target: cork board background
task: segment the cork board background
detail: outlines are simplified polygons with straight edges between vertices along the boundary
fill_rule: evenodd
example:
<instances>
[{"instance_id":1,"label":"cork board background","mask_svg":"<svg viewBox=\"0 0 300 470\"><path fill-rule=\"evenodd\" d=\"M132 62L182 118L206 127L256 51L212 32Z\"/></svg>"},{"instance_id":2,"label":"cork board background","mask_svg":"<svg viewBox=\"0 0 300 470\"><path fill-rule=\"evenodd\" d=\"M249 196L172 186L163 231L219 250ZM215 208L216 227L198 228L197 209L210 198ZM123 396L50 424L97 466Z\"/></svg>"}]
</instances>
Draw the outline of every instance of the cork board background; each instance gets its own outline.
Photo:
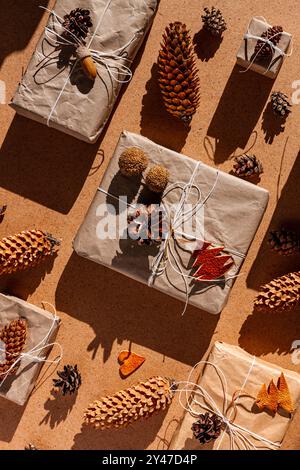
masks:
<instances>
[{"instance_id":1,"label":"cork board background","mask_svg":"<svg viewBox=\"0 0 300 470\"><path fill-rule=\"evenodd\" d=\"M300 33L295 0L218 0L215 5L221 9L229 26L220 45L213 44L201 31L201 12L207 3L201 0L161 0L158 12L149 35L135 62L133 80L124 90L113 115L100 141L92 146L15 115L7 105L0 105L0 203L9 205L0 229L1 238L25 229L41 228L64 240L58 257L29 272L1 278L1 292L11 293L38 305L43 301L54 303L63 321L58 338L64 349L63 363L78 364L84 382L76 397L57 398L52 391L53 367L44 366L38 385L25 408L21 408L0 398L0 449L22 449L28 441L43 449L162 449L166 447L181 413L177 398L167 413L125 430L99 432L82 428L83 410L92 401L157 373L184 381L192 365L203 358L214 341L220 340L239 345L252 354L300 372L300 365L292 365L290 350L292 342L300 338L300 309L289 313L268 315L252 313L253 300L260 285L273 277L299 268L300 255L283 259L270 254L266 241L268 230L283 223L294 227L299 218L300 164L298 159L300 106L295 105L283 131L266 108L271 90L280 90L292 95L292 83L300 78L298 54L300 47ZM253 151L263 162L265 172L259 184L268 189L271 195L269 207L242 269L243 274L236 281L228 304L220 316L214 316L190 307L185 316L181 317L182 303L73 254L71 243L91 201L123 128L141 134L159 143L229 172L232 167L232 157L254 144ZM161 103L157 82L156 62L160 39L166 24L175 20L186 22L196 42L197 61L201 82L201 103L188 134L181 124L168 117ZM0 0L0 79L6 82L8 100L12 95L30 58L47 18L38 5L53 6L54 0ZM294 54L285 62L276 82L252 73L240 74L235 64L235 56L250 18L255 15L264 15L271 24L280 24L294 36ZM131 346L134 351L146 357L146 362L131 378L124 381L119 376L117 358L118 352ZM284 449L300 448L300 416L298 412L285 439Z\"/></svg>"}]
</instances>

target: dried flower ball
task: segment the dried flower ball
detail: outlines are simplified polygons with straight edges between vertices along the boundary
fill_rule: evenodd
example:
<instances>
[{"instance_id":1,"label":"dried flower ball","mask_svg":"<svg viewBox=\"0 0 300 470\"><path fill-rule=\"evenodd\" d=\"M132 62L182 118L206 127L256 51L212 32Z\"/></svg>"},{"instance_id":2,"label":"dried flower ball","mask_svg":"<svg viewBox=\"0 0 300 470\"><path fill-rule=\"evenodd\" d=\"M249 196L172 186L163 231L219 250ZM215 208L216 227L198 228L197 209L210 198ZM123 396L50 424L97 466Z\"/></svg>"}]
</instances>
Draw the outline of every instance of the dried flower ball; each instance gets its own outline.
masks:
<instances>
[{"instance_id":1,"label":"dried flower ball","mask_svg":"<svg viewBox=\"0 0 300 470\"><path fill-rule=\"evenodd\" d=\"M169 173L167 169L163 166L161 165L153 165L147 173L145 180L147 187L152 191L156 193L162 193L165 189L169 181Z\"/></svg>"},{"instance_id":2,"label":"dried flower ball","mask_svg":"<svg viewBox=\"0 0 300 470\"><path fill-rule=\"evenodd\" d=\"M125 176L138 176L142 174L146 169L148 165L148 158L143 150L135 147L131 147L126 149L121 155L119 159L119 164L120 172Z\"/></svg>"}]
</instances>

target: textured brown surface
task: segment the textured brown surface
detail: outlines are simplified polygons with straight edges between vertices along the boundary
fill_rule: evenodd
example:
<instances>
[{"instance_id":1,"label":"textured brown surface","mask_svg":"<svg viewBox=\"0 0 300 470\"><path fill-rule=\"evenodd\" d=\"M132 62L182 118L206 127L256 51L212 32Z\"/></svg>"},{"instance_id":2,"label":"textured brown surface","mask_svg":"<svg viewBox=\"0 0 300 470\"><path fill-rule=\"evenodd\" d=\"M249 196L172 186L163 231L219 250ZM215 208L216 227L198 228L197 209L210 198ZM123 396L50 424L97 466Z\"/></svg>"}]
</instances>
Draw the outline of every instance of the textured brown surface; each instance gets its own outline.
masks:
<instances>
[{"instance_id":1,"label":"textured brown surface","mask_svg":"<svg viewBox=\"0 0 300 470\"><path fill-rule=\"evenodd\" d=\"M159 10L144 49L137 57L134 77L122 96L105 134L98 144L91 146L25 119L16 117L8 106L0 105L0 203L9 205L0 229L0 237L35 227L44 229L64 241L56 258L28 273L22 273L1 279L1 289L28 299L38 305L44 300L55 303L63 322L57 339L64 346L64 362L77 364L84 380L77 397L57 399L51 393L53 369L43 368L41 384L24 409L0 399L0 449L22 449L28 441L44 449L102 449L163 448L169 440L181 412L176 396L168 412L124 430L99 432L81 428L84 410L88 404L100 396L113 393L148 377L159 374L184 380L191 366L205 355L211 343L217 339L239 345L248 351L285 367L300 371L300 365L293 366L289 352L292 342L300 338L300 310L279 314L252 313L253 300L260 285L287 272L299 270L300 255L284 258L271 254L267 245L268 230L286 222L295 229L299 215L300 182L299 143L299 129L300 107L296 105L287 120L284 133L280 133L280 124L268 113L264 113L271 90L281 90L290 95L292 81L300 79L299 59L300 36L296 0L240 0L218 0L217 5L222 11L229 27L219 48L200 30L202 9L207 3L201 0L161 0ZM265 172L259 184L270 190L271 198L268 210L233 290L228 305L219 318L190 307L185 316L181 317L182 303L72 254L71 243L89 205L123 128L142 134L159 143L228 171L232 168L232 155L250 146L257 136L253 152L263 163ZM160 100L156 65L159 43L166 24L178 20L186 22L197 42L196 49L201 82L201 101L189 134L181 124L168 116ZM47 16L36 6L48 3L43 0L0 0L1 14L0 79L7 81L7 99L11 96L32 53ZM235 66L235 55L251 15L263 15L274 24L279 24L295 36L293 56L286 61L275 83L259 75L250 73L241 74ZM119 376L117 356L121 349L127 349L132 342L135 352L148 358L142 368L124 382ZM300 448L300 417L298 413L287 435L284 448Z\"/></svg>"}]
</instances>

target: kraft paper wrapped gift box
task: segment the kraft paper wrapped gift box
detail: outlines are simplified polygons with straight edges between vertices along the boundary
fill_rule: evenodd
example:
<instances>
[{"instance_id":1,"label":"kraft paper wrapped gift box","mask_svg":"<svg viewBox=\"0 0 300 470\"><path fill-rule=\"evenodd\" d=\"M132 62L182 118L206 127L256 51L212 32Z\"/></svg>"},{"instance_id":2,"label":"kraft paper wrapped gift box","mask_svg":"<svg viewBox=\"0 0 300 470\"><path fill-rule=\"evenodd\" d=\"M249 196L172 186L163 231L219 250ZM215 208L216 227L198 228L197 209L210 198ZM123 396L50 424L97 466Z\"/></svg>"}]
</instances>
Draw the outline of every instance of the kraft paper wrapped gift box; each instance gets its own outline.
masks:
<instances>
[{"instance_id":1,"label":"kraft paper wrapped gift box","mask_svg":"<svg viewBox=\"0 0 300 470\"><path fill-rule=\"evenodd\" d=\"M295 372L283 369L249 354L239 347L230 345L220 342L216 342L212 349L207 361L204 361L203 370L197 382L199 389L193 388L195 393L192 407L194 416L190 412L186 411L174 434L170 444L170 449L183 450L217 449L224 450L230 450L279 449L292 419L289 414L281 410L275 414L265 411L259 411L255 404L255 399L263 384L268 385L272 379L277 383L277 379L283 372L289 388L295 411L299 405L300 395L300 375ZM220 436L215 440L202 446L198 440L193 436L192 426L197 420L197 413L202 414L207 411L203 406L213 408L212 399L218 409L235 426L231 429L239 434L240 439L236 437L231 444L228 429L224 426ZM234 395L236 399L236 416L234 410L231 406L225 411L225 398L228 406L232 401ZM201 395L204 391L206 398L204 401ZM184 397L182 403L186 403Z\"/></svg>"},{"instance_id":2,"label":"kraft paper wrapped gift box","mask_svg":"<svg viewBox=\"0 0 300 470\"><path fill-rule=\"evenodd\" d=\"M233 277L237 275L262 218L268 202L268 191L243 180L196 161L190 158L156 144L144 137L128 132L122 132L113 157L107 169L100 187L97 192L74 242L74 248L77 254L115 270L147 285L151 276L153 263L158 255L160 248L141 246L131 240L120 237L116 234L109 237L98 237L97 232L99 225L109 218L112 227L117 227L126 216L127 208L123 203L120 207L119 196L127 196L132 206L136 202L150 202L152 197L140 181L122 176L119 171L118 158L127 147L138 147L145 151L149 159L149 167L153 164L164 164L170 172L169 189L177 180L188 184L194 172L195 182L205 200L203 207L204 217L205 241L226 247L232 254L235 264L228 274ZM214 314L220 313L226 303L234 279L216 282L192 282L188 294L190 304ZM166 262L166 271L161 275L153 277L153 287L182 301L186 301L185 287L182 276ZM184 274L189 275L191 271L188 267L192 255L186 250L180 250L180 264ZM182 194L181 190L171 190L163 199L165 206L177 204Z\"/></svg>"},{"instance_id":3,"label":"kraft paper wrapped gift box","mask_svg":"<svg viewBox=\"0 0 300 470\"><path fill-rule=\"evenodd\" d=\"M249 68L256 72L272 79L275 79L283 63L285 56L288 55L292 39L291 33L283 32L279 41L273 49L273 54L269 57L262 59L255 58L255 49L258 38L272 26L266 22L264 18L258 17L253 17L250 22L243 40L237 54L237 64L246 69Z\"/></svg>"},{"instance_id":4,"label":"kraft paper wrapped gift box","mask_svg":"<svg viewBox=\"0 0 300 470\"><path fill-rule=\"evenodd\" d=\"M24 351L25 355L20 361L19 366L15 375L8 376L7 378L0 376L0 384L3 382L0 388L0 396L14 402L19 405L24 405L29 397L34 387L43 362L38 362L25 354L27 353L33 356L37 356L42 359L46 357L50 351L51 345L55 338L60 324L60 319L49 312L15 297L0 294L0 327L1 329L12 321L23 317L27 323L27 337Z\"/></svg>"},{"instance_id":5,"label":"kraft paper wrapped gift box","mask_svg":"<svg viewBox=\"0 0 300 470\"><path fill-rule=\"evenodd\" d=\"M53 11L58 15L59 20L51 13L47 27L51 31L55 30L61 34L64 30L60 25L65 15L75 8L81 7L90 10L93 24L86 39L87 47L91 41L89 49L101 53L101 57L97 62L98 75L94 83L87 78L78 64L73 69L74 55L67 57L68 49L63 45L56 50L55 46L61 39L49 31L43 33L32 59L11 103L11 105L19 114L50 126L89 143L95 142L104 128L112 111L123 82L129 81L130 76L124 67L130 67L150 27L157 8L157 0L98 0L57 0ZM45 57L50 54L50 58Z\"/></svg>"}]
</instances>

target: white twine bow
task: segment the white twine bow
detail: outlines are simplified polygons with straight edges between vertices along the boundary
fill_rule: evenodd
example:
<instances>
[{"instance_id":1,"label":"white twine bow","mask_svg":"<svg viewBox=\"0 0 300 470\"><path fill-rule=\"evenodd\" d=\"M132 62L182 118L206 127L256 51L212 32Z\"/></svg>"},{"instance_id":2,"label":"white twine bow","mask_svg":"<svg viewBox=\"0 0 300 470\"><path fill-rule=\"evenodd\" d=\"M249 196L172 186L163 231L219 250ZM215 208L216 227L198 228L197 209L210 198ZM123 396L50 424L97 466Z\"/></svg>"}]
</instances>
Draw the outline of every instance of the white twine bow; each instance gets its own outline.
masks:
<instances>
[{"instance_id":1,"label":"white twine bow","mask_svg":"<svg viewBox=\"0 0 300 470\"><path fill-rule=\"evenodd\" d=\"M255 35L250 32L250 23L249 21L247 32L244 36L245 39L253 39L257 41L261 41L263 43L261 47L252 58L248 66L245 70L240 71L240 73L244 73L248 71L252 66L256 60L262 50L266 44L270 46L273 52L277 52L283 57L288 57L292 55L293 51L292 40L291 41L291 49L289 53L285 53L281 48L275 45L272 41L275 37L284 35L291 36L285 32L279 32L275 34L268 38L264 38L260 36ZM271 60L264 74L268 73L274 63ZM268 25L267 20L263 17L253 17L258 20L261 20Z\"/></svg>"},{"instance_id":2,"label":"white twine bow","mask_svg":"<svg viewBox=\"0 0 300 470\"><path fill-rule=\"evenodd\" d=\"M106 13L110 6L112 0L109 0L102 13L92 36L86 46L71 32L63 26L64 20L54 11L42 6L40 7L50 13L53 18L53 23L52 27L48 26L45 27L45 36L49 41L54 42L55 47L67 46L84 47L97 65L104 66L108 74L111 81L121 85L129 82L132 78L132 72L130 68L122 62L132 63L132 61L125 56L126 50L139 36L140 32L136 32L130 40L121 47L112 51L99 51L91 48L93 42L101 25ZM47 119L47 125L50 126L50 122L54 112L63 94L72 74L81 58L77 58L72 67L58 95L54 104L51 109ZM49 58L43 56L38 51L36 53L42 57L42 61ZM66 33L73 39L69 40L64 33ZM63 29L62 35L58 31L59 28ZM115 92L113 86L112 87L113 94Z\"/></svg>"},{"instance_id":3,"label":"white twine bow","mask_svg":"<svg viewBox=\"0 0 300 470\"><path fill-rule=\"evenodd\" d=\"M272 441L236 423L235 421L237 410L237 404L241 397L256 362L256 358L254 356L241 388L238 391L238 395L229 402L228 398L228 385L226 377L221 368L209 361L200 361L193 367L186 381L175 382L173 386L174 393L178 391L180 405L196 419L201 415L199 408L205 411L216 415L222 420L224 428L223 432L218 441L217 450L219 449L226 433L228 434L230 441L230 450L238 449L243 450L259 450L253 441L257 441L261 443L269 449L280 448L281 443ZM199 365L210 366L214 368L220 380L223 393L223 402L221 405L222 409L218 406L212 397L202 386L191 381L192 376ZM235 417L232 416L235 411Z\"/></svg>"},{"instance_id":4,"label":"white twine bow","mask_svg":"<svg viewBox=\"0 0 300 470\"><path fill-rule=\"evenodd\" d=\"M184 285L185 303L182 315L185 314L189 301L190 295L188 279L195 281L195 277L184 273L183 269L176 253L176 247L182 248L180 244L180 239L188 242L197 241L203 243L203 239L199 239L180 230L179 227L184 225L187 221L194 217L205 204L215 191L219 178L219 172L217 171L216 178L212 186L207 195L203 199L201 190L195 183L196 176L201 163L197 162L190 179L187 183L176 182L168 186L163 196L162 201L173 191L180 190L181 196L174 215L172 215L166 204L162 203L163 215L166 219L167 224L169 228L168 232L163 234L164 237L159 252L155 257L150 268L151 272L148 282L149 287L153 286L156 277L160 276L166 272L168 265L177 274L181 277ZM201 282L211 284L199 291L201 293L219 283L223 284L234 278L239 277L237 273L223 278L206 280L201 278ZM230 253L241 258L245 258L245 254L224 247L224 252ZM193 190L196 194L196 202L186 209L186 205ZM103 193L120 202L120 198L99 187L98 191ZM122 198L122 202L128 206L135 209L135 205L126 203ZM193 253L195 249L190 249L185 246L184 250Z\"/></svg>"},{"instance_id":5,"label":"white twine bow","mask_svg":"<svg viewBox=\"0 0 300 470\"><path fill-rule=\"evenodd\" d=\"M43 305L46 304L52 307L54 312L53 320L48 332L42 340L30 350L26 352L21 353L16 360L5 373L0 373L0 377L4 376L0 383L0 389L4 383L9 376L12 371L18 366L22 359L26 359L32 362L41 363L58 364L61 360L63 356L63 352L62 348L60 344L56 342L48 343L48 341L51 336L59 318L56 311L55 307L51 304L47 302L42 302ZM57 358L53 360L47 360L45 354L43 357L42 353L48 351L48 349L53 347L58 346L60 352ZM0 354L7 358L10 354L5 348L1 348L0 344ZM15 354L11 354L12 356Z\"/></svg>"}]
</instances>

